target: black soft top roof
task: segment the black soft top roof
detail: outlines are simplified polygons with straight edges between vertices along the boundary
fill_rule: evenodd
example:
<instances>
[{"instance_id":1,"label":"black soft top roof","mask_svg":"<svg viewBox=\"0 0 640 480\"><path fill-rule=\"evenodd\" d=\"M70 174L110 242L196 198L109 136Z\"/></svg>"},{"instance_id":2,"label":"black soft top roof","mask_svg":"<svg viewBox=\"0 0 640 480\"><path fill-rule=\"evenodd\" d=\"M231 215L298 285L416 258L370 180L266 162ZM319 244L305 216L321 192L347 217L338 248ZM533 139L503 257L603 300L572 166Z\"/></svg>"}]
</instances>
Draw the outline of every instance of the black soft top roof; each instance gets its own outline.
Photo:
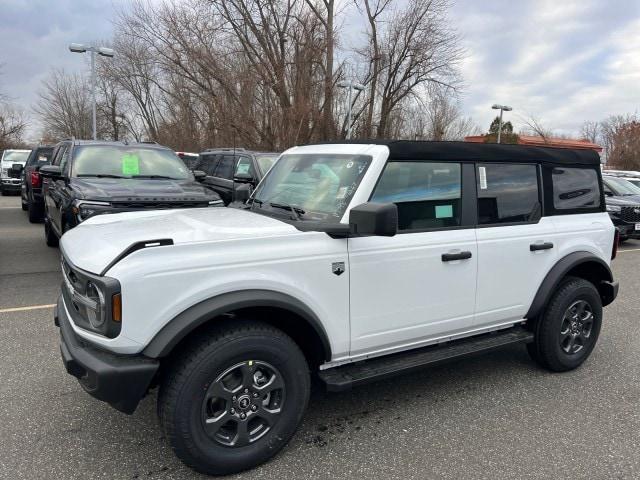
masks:
<instances>
[{"instance_id":1,"label":"black soft top roof","mask_svg":"<svg viewBox=\"0 0 640 480\"><path fill-rule=\"evenodd\" d=\"M560 164L566 165L573 164L599 166L601 162L598 153L592 150L529 146L504 144L461 142L410 141L404 140L355 140L349 141L326 142L324 143L356 144L369 144L386 145L390 151L389 160L409 160L424 159L444 161L463 161L545 163Z\"/></svg>"}]
</instances>

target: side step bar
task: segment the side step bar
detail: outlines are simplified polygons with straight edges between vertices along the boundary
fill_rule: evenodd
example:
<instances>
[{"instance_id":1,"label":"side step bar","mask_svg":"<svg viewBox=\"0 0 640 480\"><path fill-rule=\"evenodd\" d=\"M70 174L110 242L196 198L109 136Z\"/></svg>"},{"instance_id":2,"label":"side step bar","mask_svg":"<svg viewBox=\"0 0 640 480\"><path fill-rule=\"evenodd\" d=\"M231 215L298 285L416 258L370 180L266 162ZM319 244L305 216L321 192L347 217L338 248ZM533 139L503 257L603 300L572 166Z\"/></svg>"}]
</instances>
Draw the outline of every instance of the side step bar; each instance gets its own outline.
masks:
<instances>
[{"instance_id":1,"label":"side step bar","mask_svg":"<svg viewBox=\"0 0 640 480\"><path fill-rule=\"evenodd\" d=\"M455 360L462 358L495 350L509 345L532 342L535 334L520 327L514 327L502 331L494 332L454 341L443 344L435 345L354 363L321 371L319 375L329 391L343 391L357 385L379 380L416 369Z\"/></svg>"}]
</instances>

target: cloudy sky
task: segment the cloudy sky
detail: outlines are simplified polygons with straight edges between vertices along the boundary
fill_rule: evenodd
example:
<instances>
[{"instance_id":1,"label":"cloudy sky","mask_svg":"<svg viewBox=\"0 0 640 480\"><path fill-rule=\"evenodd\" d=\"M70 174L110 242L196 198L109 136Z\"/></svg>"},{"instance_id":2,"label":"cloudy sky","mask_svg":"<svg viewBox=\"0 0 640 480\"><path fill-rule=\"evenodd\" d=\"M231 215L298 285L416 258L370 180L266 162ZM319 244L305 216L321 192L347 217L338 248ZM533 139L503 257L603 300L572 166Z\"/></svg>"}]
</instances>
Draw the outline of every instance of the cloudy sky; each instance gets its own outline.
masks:
<instances>
[{"instance_id":1,"label":"cloudy sky","mask_svg":"<svg viewBox=\"0 0 640 480\"><path fill-rule=\"evenodd\" d=\"M559 133L577 133L583 120L599 120L611 114L640 112L640 0L453 0L449 18L462 37L467 54L462 69L465 86L462 101L463 111L485 130L494 114L489 107L496 102L511 105L515 110L510 116L518 130L522 116L534 115L547 127ZM36 100L40 84L53 66L73 71L87 68L86 57L69 53L66 47L69 42L86 42L110 38L116 9L126 7L126 0L0 0L0 62L2 66L0 89L29 111ZM360 28L348 22L346 28Z\"/></svg>"}]
</instances>

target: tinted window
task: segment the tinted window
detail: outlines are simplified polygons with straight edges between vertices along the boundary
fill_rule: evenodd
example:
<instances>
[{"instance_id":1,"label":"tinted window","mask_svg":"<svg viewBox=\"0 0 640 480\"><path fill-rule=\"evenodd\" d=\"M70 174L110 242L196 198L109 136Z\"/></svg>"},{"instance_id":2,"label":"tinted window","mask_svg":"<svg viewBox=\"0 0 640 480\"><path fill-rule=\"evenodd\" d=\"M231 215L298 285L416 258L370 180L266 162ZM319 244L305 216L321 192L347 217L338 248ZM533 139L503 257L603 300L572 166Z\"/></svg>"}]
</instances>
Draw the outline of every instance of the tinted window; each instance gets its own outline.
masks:
<instances>
[{"instance_id":1,"label":"tinted window","mask_svg":"<svg viewBox=\"0 0 640 480\"><path fill-rule=\"evenodd\" d=\"M50 164L53 151L53 148L42 148L44 149L39 149L33 152L28 162L28 165L34 165L41 166Z\"/></svg>"},{"instance_id":2,"label":"tinted window","mask_svg":"<svg viewBox=\"0 0 640 480\"><path fill-rule=\"evenodd\" d=\"M460 225L461 190L461 165L457 163L403 162L388 162L370 201L382 203L393 202L398 206L399 230L415 230L450 227Z\"/></svg>"},{"instance_id":3,"label":"tinted window","mask_svg":"<svg viewBox=\"0 0 640 480\"><path fill-rule=\"evenodd\" d=\"M87 145L74 148L74 176L87 176L106 175L127 178L141 178L157 176L175 179L185 179L190 178L190 173L180 158L172 150L155 148L148 148L131 145ZM66 162L63 157L62 163Z\"/></svg>"},{"instance_id":4,"label":"tinted window","mask_svg":"<svg viewBox=\"0 0 640 480\"><path fill-rule=\"evenodd\" d=\"M477 168L478 218L478 224L492 224L522 222L530 222L539 207L538 177L536 165L496 164L479 164Z\"/></svg>"},{"instance_id":5,"label":"tinted window","mask_svg":"<svg viewBox=\"0 0 640 480\"><path fill-rule=\"evenodd\" d=\"M216 169L214 176L220 178L232 180L233 179L234 165L234 156L230 155L224 155L220 161Z\"/></svg>"},{"instance_id":6,"label":"tinted window","mask_svg":"<svg viewBox=\"0 0 640 480\"><path fill-rule=\"evenodd\" d=\"M553 202L554 208L558 210L563 210L600 207L600 195L597 172L593 169L577 168L555 167L552 170L552 180Z\"/></svg>"},{"instance_id":7,"label":"tinted window","mask_svg":"<svg viewBox=\"0 0 640 480\"><path fill-rule=\"evenodd\" d=\"M200 159L197 165L196 169L204 171L208 176L213 176L216 168L219 162L220 156L212 154L213 155L201 155Z\"/></svg>"},{"instance_id":8,"label":"tinted window","mask_svg":"<svg viewBox=\"0 0 640 480\"><path fill-rule=\"evenodd\" d=\"M71 149L68 145L61 154L59 164L63 174L68 176L68 170L69 158Z\"/></svg>"}]
</instances>

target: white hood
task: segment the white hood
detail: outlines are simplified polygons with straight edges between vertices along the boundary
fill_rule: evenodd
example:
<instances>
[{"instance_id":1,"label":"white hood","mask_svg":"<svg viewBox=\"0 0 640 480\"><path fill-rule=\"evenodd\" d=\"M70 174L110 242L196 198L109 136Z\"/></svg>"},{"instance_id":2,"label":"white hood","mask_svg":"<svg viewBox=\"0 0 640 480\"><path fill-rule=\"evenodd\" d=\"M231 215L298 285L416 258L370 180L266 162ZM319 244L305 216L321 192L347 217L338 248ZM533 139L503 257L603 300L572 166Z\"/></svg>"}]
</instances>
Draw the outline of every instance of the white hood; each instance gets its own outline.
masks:
<instances>
[{"instance_id":1,"label":"white hood","mask_svg":"<svg viewBox=\"0 0 640 480\"><path fill-rule=\"evenodd\" d=\"M204 208L146 211L99 215L88 220L64 234L61 240L61 248L72 264L86 271L99 274L119 255L129 247L138 242L166 239L171 239L175 245L196 242L210 242L284 235L299 233L296 228L282 221L248 211L231 208L212 207Z\"/></svg>"}]
</instances>

